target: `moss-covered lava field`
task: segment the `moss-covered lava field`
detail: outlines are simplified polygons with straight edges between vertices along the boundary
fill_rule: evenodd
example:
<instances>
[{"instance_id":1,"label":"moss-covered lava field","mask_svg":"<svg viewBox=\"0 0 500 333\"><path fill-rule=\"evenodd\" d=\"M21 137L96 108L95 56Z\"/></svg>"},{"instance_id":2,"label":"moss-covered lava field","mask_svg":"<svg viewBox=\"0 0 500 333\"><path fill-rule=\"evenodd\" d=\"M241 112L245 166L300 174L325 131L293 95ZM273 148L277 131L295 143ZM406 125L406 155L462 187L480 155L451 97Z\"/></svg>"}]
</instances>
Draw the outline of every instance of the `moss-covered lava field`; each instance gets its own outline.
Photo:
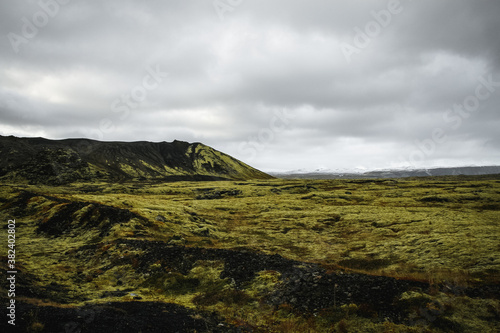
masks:
<instances>
[{"instance_id":1,"label":"moss-covered lava field","mask_svg":"<svg viewBox=\"0 0 500 333\"><path fill-rule=\"evenodd\" d=\"M0 210L3 272L8 272L7 221L15 219L16 328L20 332L445 332L498 332L500 327L500 180L498 176L460 176L398 179L217 181L181 182L75 183L61 186L0 184ZM4 280L1 292L2 304L7 304L8 285ZM11 329L4 317L1 326Z\"/></svg>"}]
</instances>

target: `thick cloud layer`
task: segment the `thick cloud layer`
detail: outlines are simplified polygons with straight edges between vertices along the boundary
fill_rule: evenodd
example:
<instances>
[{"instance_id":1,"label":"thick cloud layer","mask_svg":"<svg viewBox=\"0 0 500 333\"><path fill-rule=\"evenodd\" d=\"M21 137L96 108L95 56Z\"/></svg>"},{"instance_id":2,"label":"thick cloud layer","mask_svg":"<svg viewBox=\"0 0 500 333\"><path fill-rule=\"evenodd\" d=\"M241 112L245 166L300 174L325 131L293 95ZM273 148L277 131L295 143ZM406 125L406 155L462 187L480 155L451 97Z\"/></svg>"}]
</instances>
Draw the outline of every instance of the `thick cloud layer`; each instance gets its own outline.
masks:
<instances>
[{"instance_id":1,"label":"thick cloud layer","mask_svg":"<svg viewBox=\"0 0 500 333\"><path fill-rule=\"evenodd\" d=\"M0 134L54 138L85 137L103 140L201 141L266 171L326 168L376 168L500 164L500 19L500 1L443 0L335 1L191 0L157 1L9 0L0 3Z\"/></svg>"}]
</instances>

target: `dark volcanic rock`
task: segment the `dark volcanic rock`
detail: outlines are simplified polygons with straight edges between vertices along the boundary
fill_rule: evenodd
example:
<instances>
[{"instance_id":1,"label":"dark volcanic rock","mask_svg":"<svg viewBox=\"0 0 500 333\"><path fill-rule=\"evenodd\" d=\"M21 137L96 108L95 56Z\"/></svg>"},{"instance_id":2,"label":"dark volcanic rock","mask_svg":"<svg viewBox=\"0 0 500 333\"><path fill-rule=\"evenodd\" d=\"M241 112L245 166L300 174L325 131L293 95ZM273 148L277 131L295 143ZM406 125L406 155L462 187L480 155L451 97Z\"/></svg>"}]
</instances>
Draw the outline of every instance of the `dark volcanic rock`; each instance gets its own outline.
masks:
<instances>
[{"instance_id":1,"label":"dark volcanic rock","mask_svg":"<svg viewBox=\"0 0 500 333\"><path fill-rule=\"evenodd\" d=\"M137 240L123 240L119 242L141 250L145 252L141 257L141 264L137 269L146 271L150 264L160 261L184 275L188 274L198 260L220 260L224 262L224 269L219 277L232 279L238 288L254 278L258 272L266 270L273 270L281 273L282 281L274 293L267 297L268 302L277 306L281 304L289 304L299 311L313 312L326 308L354 303L361 304L377 313L380 318L388 317L395 321L399 320L401 314L395 302L402 293L409 290L417 290L426 291L430 286L426 283L413 281L399 280L394 278L353 273L338 272L328 273L322 268L315 264L300 262L283 258L279 255L268 255L246 251L218 249L194 248L178 246L169 246L162 242L156 242Z\"/></svg>"},{"instance_id":2,"label":"dark volcanic rock","mask_svg":"<svg viewBox=\"0 0 500 333\"><path fill-rule=\"evenodd\" d=\"M414 289L428 290L429 284L411 281L398 280L393 278L361 274L340 272L327 274L322 270L307 268L289 278L279 290L271 297L271 301L276 305L284 303L290 304L296 308L306 311L318 311L322 309L347 304L357 304L373 310L381 318L387 317L394 321L398 321L400 314L395 302L403 292Z\"/></svg>"},{"instance_id":3,"label":"dark volcanic rock","mask_svg":"<svg viewBox=\"0 0 500 333\"><path fill-rule=\"evenodd\" d=\"M201 190L202 194L196 196L197 201L198 200L205 200L220 199L226 197L234 197L242 194L242 191L240 190L235 189L231 190L215 190L209 189L207 190Z\"/></svg>"},{"instance_id":4,"label":"dark volcanic rock","mask_svg":"<svg viewBox=\"0 0 500 333\"><path fill-rule=\"evenodd\" d=\"M221 260L225 263L221 278L232 278L238 286L254 278L256 273L265 270L274 270L282 272L293 271L295 266L302 263L286 259L278 255L267 255L246 251L199 248L179 246L171 246L159 241L152 241L125 239L117 242L121 244L126 244L134 248L140 249L144 251L140 261L139 271L143 270L146 271L148 266L160 260L165 263L170 267L183 274L188 274L198 260Z\"/></svg>"},{"instance_id":5,"label":"dark volcanic rock","mask_svg":"<svg viewBox=\"0 0 500 333\"><path fill-rule=\"evenodd\" d=\"M19 302L17 306L16 332L38 332L63 333L74 332L87 333L132 332L233 332L240 332L214 315L190 310L178 305L168 303L131 301L133 302L116 302L99 305L88 305L80 307L67 307L37 306ZM13 332L12 327L6 327L6 320L2 320L2 325L8 332ZM36 317L32 316L36 313Z\"/></svg>"}]
</instances>

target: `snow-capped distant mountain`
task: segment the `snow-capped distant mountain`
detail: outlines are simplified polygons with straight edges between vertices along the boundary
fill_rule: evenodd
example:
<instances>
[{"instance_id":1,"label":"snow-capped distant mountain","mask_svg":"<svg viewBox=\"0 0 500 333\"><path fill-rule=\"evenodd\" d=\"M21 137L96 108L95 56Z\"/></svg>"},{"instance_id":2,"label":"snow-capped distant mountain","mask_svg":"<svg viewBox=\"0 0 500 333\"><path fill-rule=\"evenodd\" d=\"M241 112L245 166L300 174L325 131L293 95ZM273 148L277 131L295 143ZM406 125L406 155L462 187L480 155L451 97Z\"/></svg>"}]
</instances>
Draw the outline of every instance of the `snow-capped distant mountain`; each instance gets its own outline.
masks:
<instances>
[{"instance_id":1,"label":"snow-capped distant mountain","mask_svg":"<svg viewBox=\"0 0 500 333\"><path fill-rule=\"evenodd\" d=\"M447 167L425 168L410 168L410 167L395 169L385 169L368 171L361 169L342 170L320 169L309 171L303 169L287 172L281 172L269 173L277 178L317 179L342 179L365 178L392 178L415 177L437 176L458 175L475 175L500 174L500 166L464 166L462 167Z\"/></svg>"}]
</instances>

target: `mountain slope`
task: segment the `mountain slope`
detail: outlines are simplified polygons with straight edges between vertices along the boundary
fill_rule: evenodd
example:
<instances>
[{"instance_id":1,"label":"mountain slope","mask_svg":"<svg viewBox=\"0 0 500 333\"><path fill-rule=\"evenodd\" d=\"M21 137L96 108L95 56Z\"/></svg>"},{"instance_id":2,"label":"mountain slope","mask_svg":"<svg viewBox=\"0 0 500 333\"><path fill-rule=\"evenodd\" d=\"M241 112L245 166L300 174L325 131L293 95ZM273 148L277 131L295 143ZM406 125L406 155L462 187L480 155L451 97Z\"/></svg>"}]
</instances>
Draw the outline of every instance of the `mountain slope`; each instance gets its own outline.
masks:
<instances>
[{"instance_id":1,"label":"mountain slope","mask_svg":"<svg viewBox=\"0 0 500 333\"><path fill-rule=\"evenodd\" d=\"M22 138L0 136L0 180L9 181L27 181L31 183L60 184L81 181L105 180L122 181L137 179L178 180L229 179L233 180L256 179L268 179L272 177L237 160L228 155L200 143L189 143L180 141L155 143L151 142L106 142L84 139L50 140L41 138Z\"/></svg>"}]
</instances>

